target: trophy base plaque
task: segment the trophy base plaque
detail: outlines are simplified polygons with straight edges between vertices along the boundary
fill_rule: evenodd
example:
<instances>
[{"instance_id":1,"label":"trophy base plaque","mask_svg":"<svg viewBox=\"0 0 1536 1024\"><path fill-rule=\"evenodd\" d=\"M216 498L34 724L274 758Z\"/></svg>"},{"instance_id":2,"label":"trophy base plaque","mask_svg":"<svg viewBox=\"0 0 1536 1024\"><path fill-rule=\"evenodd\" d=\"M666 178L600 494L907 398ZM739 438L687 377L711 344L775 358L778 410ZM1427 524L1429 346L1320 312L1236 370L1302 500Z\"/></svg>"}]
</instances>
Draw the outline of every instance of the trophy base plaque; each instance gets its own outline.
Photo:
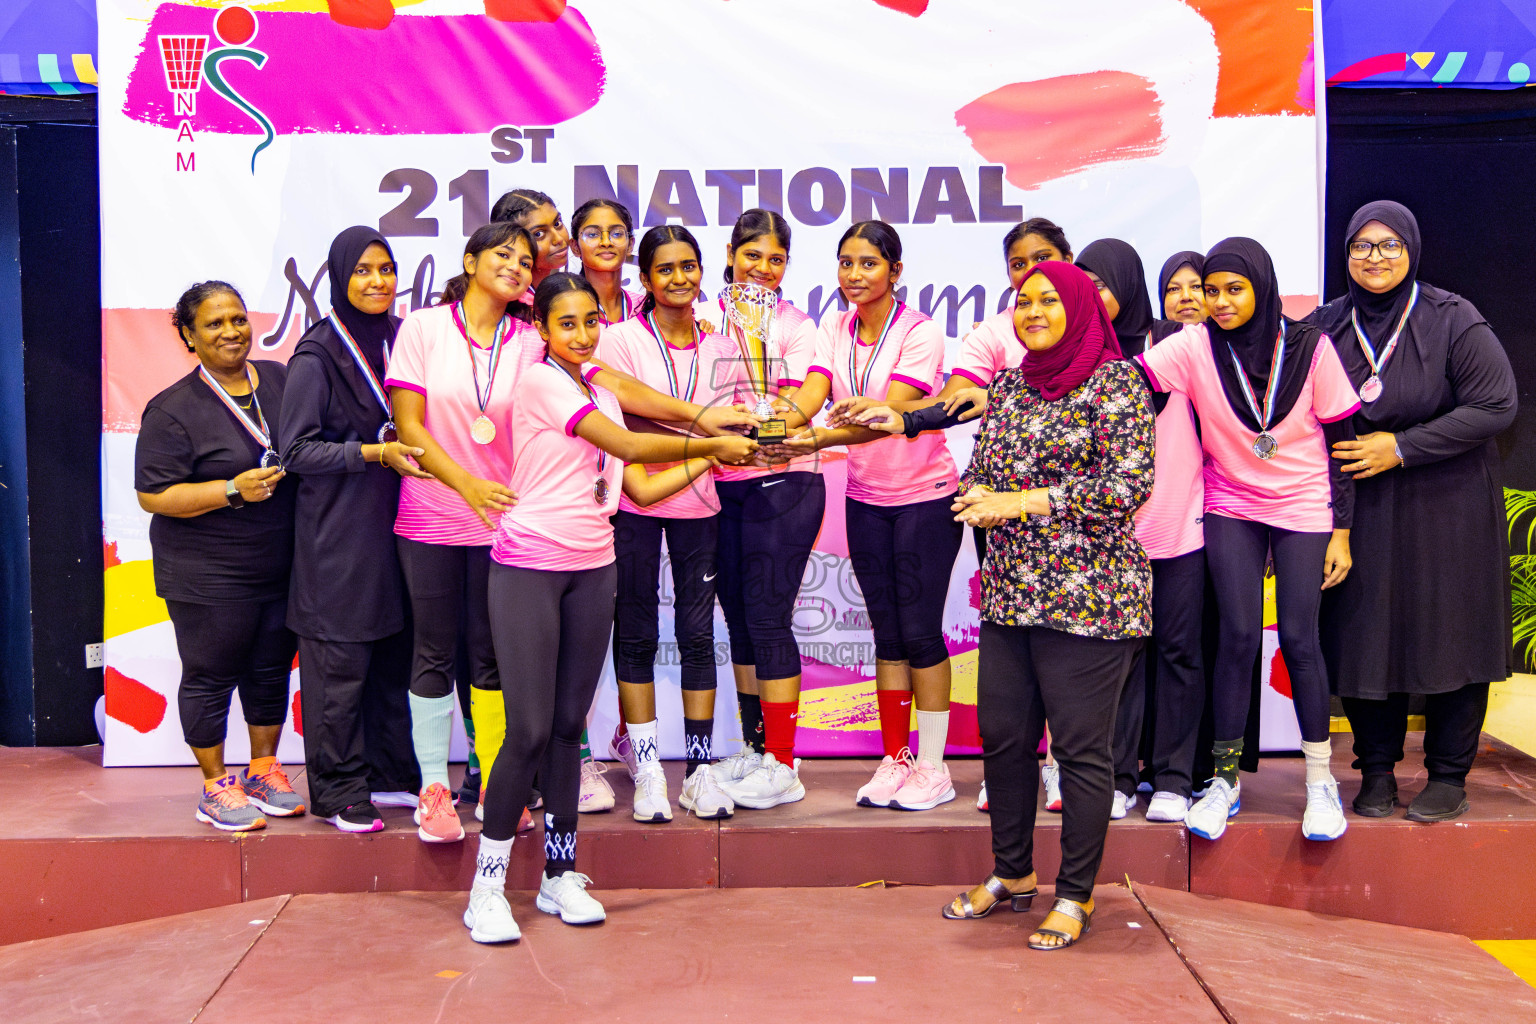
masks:
<instances>
[{"instance_id":1,"label":"trophy base plaque","mask_svg":"<svg viewBox=\"0 0 1536 1024\"><path fill-rule=\"evenodd\" d=\"M776 444L781 443L787 438L787 428L786 421L782 419L766 419L749 435L760 444Z\"/></svg>"}]
</instances>

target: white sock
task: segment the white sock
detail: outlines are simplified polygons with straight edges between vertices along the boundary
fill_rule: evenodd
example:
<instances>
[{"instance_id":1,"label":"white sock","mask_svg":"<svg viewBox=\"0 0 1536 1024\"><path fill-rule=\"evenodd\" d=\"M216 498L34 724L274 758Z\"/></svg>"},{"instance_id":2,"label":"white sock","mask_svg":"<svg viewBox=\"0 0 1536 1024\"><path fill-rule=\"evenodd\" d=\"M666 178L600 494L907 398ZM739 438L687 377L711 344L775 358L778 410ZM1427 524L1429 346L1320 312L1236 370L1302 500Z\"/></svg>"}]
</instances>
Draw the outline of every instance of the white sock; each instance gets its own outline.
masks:
<instances>
[{"instance_id":1,"label":"white sock","mask_svg":"<svg viewBox=\"0 0 1536 1024\"><path fill-rule=\"evenodd\" d=\"M1309 785L1317 783L1334 781L1330 765L1332 748L1330 739L1316 742L1301 741L1301 747L1306 763L1306 783Z\"/></svg>"},{"instance_id":2,"label":"white sock","mask_svg":"<svg viewBox=\"0 0 1536 1024\"><path fill-rule=\"evenodd\" d=\"M440 783L450 789L448 769L452 724L452 711L456 697L452 694L436 698L419 696L411 692L409 699L413 748L421 771L423 790L434 783Z\"/></svg>"},{"instance_id":3,"label":"white sock","mask_svg":"<svg viewBox=\"0 0 1536 1024\"><path fill-rule=\"evenodd\" d=\"M637 767L642 767L648 763L659 761L657 744L658 722L654 719L647 723L628 723L628 732Z\"/></svg>"},{"instance_id":4,"label":"white sock","mask_svg":"<svg viewBox=\"0 0 1536 1024\"><path fill-rule=\"evenodd\" d=\"M917 709L916 717L919 742L918 760L927 762L934 767L942 767L950 712L928 712Z\"/></svg>"},{"instance_id":5,"label":"white sock","mask_svg":"<svg viewBox=\"0 0 1536 1024\"><path fill-rule=\"evenodd\" d=\"M474 888L489 888L504 892L513 839L501 841L491 840L482 834L480 839L476 862L476 871L473 882Z\"/></svg>"}]
</instances>

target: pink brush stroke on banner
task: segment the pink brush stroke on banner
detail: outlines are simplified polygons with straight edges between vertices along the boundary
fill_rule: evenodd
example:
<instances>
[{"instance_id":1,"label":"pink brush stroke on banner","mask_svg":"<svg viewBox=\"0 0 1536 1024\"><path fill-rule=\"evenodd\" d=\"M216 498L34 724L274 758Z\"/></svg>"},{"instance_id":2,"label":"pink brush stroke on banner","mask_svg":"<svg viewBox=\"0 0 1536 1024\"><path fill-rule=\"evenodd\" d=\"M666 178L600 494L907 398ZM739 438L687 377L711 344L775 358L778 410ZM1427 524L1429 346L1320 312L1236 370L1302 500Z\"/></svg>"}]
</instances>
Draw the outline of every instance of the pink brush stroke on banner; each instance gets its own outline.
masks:
<instances>
[{"instance_id":1,"label":"pink brush stroke on banner","mask_svg":"<svg viewBox=\"0 0 1536 1024\"><path fill-rule=\"evenodd\" d=\"M398 17L385 29L371 32L339 25L324 13L260 12L254 46L270 57L263 68L227 65L229 83L272 121L278 134L323 133L376 135L479 134L503 125L555 125L594 107L604 90L606 71L594 33L579 13L570 8L552 23L506 23L479 15ZM181 123L166 83L156 36L177 34L212 35L214 10L164 3L156 11L130 76L123 111L131 119L173 128ZM209 88L205 80L192 123L199 131L256 136L263 131L244 113Z\"/></svg>"}]
</instances>

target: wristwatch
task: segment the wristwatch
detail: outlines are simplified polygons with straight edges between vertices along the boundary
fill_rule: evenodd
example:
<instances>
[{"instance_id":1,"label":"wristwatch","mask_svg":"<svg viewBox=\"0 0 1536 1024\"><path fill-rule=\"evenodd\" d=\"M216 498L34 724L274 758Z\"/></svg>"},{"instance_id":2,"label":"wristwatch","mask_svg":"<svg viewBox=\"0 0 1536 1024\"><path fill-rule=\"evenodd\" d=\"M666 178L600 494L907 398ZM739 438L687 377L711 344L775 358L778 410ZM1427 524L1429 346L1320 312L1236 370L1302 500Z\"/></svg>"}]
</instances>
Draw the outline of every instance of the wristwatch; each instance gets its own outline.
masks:
<instances>
[{"instance_id":1,"label":"wristwatch","mask_svg":"<svg viewBox=\"0 0 1536 1024\"><path fill-rule=\"evenodd\" d=\"M246 503L237 486L234 480L230 480L226 484L225 494L229 507L233 509L241 509Z\"/></svg>"}]
</instances>

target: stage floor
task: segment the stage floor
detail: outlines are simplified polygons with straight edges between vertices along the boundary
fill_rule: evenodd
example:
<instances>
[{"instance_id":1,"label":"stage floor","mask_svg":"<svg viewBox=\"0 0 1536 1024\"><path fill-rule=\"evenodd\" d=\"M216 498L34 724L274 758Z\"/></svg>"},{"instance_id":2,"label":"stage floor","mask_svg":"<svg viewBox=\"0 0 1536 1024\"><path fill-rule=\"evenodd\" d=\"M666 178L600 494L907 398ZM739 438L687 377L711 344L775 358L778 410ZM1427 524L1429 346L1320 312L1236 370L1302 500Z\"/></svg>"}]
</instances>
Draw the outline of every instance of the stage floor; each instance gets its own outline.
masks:
<instances>
[{"instance_id":1,"label":"stage floor","mask_svg":"<svg viewBox=\"0 0 1536 1024\"><path fill-rule=\"evenodd\" d=\"M98 1019L125 1021L288 1021L367 1022L516 1019L520 1022L781 1020L786 1022L993 1021L1181 1022L1207 1024L1297 1021L1367 1024L1536 1020L1536 992L1464 938L1249 904L1152 887L1100 886L1093 928L1079 948L1048 954L1027 950L1025 940L1049 907L1048 890L1029 913L998 912L979 922L948 922L937 913L948 888L602 890L610 919L603 925L576 929L536 910L525 891L509 896L524 936L517 945L474 945L462 923L463 893L413 893L275 897L245 904L0 948L0 1001L17 1024Z\"/></svg>"},{"instance_id":2,"label":"stage floor","mask_svg":"<svg viewBox=\"0 0 1536 1024\"><path fill-rule=\"evenodd\" d=\"M477 823L466 809L467 843L430 846L419 841L407 809L385 809L386 831L365 836L346 835L315 819L273 820L267 829L241 837L216 832L192 818L199 776L194 768L101 769L99 748L0 748L0 805L20 811L0 817L0 872L9 882L0 901L0 942L20 941L287 894L466 890L472 875ZM1100 882L1132 881L1197 893L1495 939L1536 939L1536 760L1487 736L1468 788L1473 809L1459 821L1436 825L1349 816L1350 831L1335 843L1309 843L1300 837L1304 769L1299 759L1266 758L1259 773L1243 777L1243 809L1221 841L1192 840L1181 826L1146 822L1144 805L1111 826ZM988 818L973 807L982 769L976 759L950 762L960 797L933 811L913 813L855 807L852 794L874 769L873 761L825 760L804 763L805 801L763 812L743 811L724 823L704 822L681 813L668 825L640 825L629 817L630 786L621 769L608 771L620 802L613 813L582 816L579 866L605 890L853 886L872 881L955 886L973 885L990 870ZM1059 863L1059 817L1041 810L1035 861L1043 881L1051 881ZM542 865L541 843L520 840L509 876L512 888L534 888ZM1419 738L1413 734L1399 784L1405 801L1423 786ZM1342 735L1334 763L1347 805L1358 785ZM681 781L681 764L667 764L674 798Z\"/></svg>"}]
</instances>

